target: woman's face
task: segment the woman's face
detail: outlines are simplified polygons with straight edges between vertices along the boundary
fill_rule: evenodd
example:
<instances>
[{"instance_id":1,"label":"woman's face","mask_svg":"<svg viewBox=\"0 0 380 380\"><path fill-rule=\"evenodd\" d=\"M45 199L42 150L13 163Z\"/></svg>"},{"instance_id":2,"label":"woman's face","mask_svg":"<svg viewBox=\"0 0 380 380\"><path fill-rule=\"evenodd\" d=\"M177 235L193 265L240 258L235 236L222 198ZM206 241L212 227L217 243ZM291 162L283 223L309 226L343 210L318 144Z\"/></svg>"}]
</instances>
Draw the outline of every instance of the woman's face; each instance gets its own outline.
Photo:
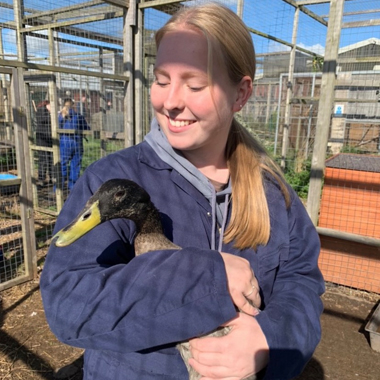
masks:
<instances>
[{"instance_id":1,"label":"woman's face","mask_svg":"<svg viewBox=\"0 0 380 380\"><path fill-rule=\"evenodd\" d=\"M240 109L238 97L239 92L238 85L232 84L228 77L224 62L214 62L212 69L213 77L211 86L208 77L208 52L207 41L203 34L190 29L178 29L177 31L167 33L163 38L159 46L154 73L156 79L151 88L151 101L158 121L169 142L173 147L182 151L185 155L194 154L219 155L223 154L234 113Z\"/></svg>"}]
</instances>

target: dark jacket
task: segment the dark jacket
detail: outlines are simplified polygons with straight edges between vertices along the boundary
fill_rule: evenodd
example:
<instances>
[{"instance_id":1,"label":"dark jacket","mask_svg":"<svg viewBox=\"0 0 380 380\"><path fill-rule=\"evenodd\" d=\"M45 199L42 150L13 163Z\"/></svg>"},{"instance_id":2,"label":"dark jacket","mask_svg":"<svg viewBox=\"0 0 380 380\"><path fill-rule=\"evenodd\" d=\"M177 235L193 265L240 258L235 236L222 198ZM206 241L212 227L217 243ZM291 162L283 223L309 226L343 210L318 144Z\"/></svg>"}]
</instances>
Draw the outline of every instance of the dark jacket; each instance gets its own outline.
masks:
<instances>
[{"instance_id":1,"label":"dark jacket","mask_svg":"<svg viewBox=\"0 0 380 380\"><path fill-rule=\"evenodd\" d=\"M154 203L160 211L166 235L184 249L177 251L156 251L135 257L132 244L135 231L134 223L121 219L102 224L69 247L64 248L50 247L41 278L41 290L47 319L52 330L62 342L85 349L85 380L126 380L187 379L187 370L174 346L176 342L207 333L235 316L236 312L228 292L227 280L223 260L217 251L210 250L211 230L211 207L203 195L167 164L160 160L148 144L145 142L105 157L91 165L80 178L66 202L55 227L56 232L72 220L101 183L112 178L128 178L137 182L149 192ZM223 251L242 256L249 260L261 287L264 310L256 317L266 335L270 350L270 360L265 379L290 379L300 373L314 351L321 337L319 317L322 311L320 296L324 290L323 278L318 268L319 238L301 202L293 191L291 208L287 209L282 195L277 185L267 180L266 189L271 218L271 237L267 246L259 246L256 252L251 249L240 251L224 243Z\"/></svg>"},{"instance_id":2,"label":"dark jacket","mask_svg":"<svg viewBox=\"0 0 380 380\"><path fill-rule=\"evenodd\" d=\"M46 107L47 106L37 107L36 118L37 127L36 130L36 145L48 147L52 147L52 139L51 124L51 120L50 113Z\"/></svg>"}]
</instances>

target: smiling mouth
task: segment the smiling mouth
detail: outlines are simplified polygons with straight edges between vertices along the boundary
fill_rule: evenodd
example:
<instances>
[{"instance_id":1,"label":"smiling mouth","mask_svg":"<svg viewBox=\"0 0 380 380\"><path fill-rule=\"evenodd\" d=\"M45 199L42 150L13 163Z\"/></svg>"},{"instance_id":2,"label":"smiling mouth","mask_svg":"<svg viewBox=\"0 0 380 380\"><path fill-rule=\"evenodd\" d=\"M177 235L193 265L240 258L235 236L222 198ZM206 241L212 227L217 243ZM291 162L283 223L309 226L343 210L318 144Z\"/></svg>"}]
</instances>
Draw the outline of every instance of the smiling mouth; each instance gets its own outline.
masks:
<instances>
[{"instance_id":1,"label":"smiling mouth","mask_svg":"<svg viewBox=\"0 0 380 380\"><path fill-rule=\"evenodd\" d=\"M184 127L192 124L196 122L193 120L186 120L188 121L182 120L174 120L170 118L169 119L170 124L174 127L181 128L179 127Z\"/></svg>"}]
</instances>

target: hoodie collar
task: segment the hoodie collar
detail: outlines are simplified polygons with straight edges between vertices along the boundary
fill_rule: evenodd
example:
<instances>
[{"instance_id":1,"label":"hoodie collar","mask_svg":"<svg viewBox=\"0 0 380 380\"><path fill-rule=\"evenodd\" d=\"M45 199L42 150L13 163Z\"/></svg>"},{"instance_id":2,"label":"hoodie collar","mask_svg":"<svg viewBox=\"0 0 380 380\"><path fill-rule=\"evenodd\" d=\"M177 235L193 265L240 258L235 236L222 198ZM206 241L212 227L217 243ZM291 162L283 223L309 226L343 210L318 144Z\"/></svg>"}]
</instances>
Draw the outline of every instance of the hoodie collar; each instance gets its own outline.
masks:
<instances>
[{"instance_id":1,"label":"hoodie collar","mask_svg":"<svg viewBox=\"0 0 380 380\"><path fill-rule=\"evenodd\" d=\"M224 231L227 221L228 205L232 189L230 181L226 188L217 193L214 187L208 179L191 163L177 150L170 145L165 135L162 131L155 117L151 124L151 131L146 135L144 139L152 148L161 159L164 162L174 169L194 187L203 194L211 206L212 212L212 239L211 248L215 250L215 236L218 223L220 227L220 236L223 236ZM219 251L221 250L222 242L222 238L220 238L219 245Z\"/></svg>"}]
</instances>

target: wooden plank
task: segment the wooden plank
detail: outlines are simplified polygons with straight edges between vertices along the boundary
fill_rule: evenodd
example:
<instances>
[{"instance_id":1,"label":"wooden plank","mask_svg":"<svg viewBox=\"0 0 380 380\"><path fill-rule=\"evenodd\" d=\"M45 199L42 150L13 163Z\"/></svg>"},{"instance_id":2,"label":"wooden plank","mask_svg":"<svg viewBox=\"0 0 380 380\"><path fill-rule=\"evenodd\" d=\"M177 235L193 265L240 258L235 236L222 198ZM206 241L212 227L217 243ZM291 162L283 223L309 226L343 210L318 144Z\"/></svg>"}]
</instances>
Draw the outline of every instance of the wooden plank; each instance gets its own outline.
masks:
<instances>
[{"instance_id":1,"label":"wooden plank","mask_svg":"<svg viewBox=\"0 0 380 380\"><path fill-rule=\"evenodd\" d=\"M21 178L15 178L13 179L4 179L0 180L0 187L12 186L16 185L20 185L21 183Z\"/></svg>"},{"instance_id":2,"label":"wooden plank","mask_svg":"<svg viewBox=\"0 0 380 380\"><path fill-rule=\"evenodd\" d=\"M19 33L31 32L41 30L45 30L50 28L54 29L58 29L69 26L74 25L89 23L106 20L118 18L123 17L123 11L116 12L112 12L99 15L81 18L77 18L74 20L58 22L46 23L39 25L20 29Z\"/></svg>"},{"instance_id":3,"label":"wooden plank","mask_svg":"<svg viewBox=\"0 0 380 380\"><path fill-rule=\"evenodd\" d=\"M104 0L106 3L120 7L124 9L128 9L129 5L129 1L127 0Z\"/></svg>"},{"instance_id":4,"label":"wooden plank","mask_svg":"<svg viewBox=\"0 0 380 380\"><path fill-rule=\"evenodd\" d=\"M24 282L30 281L31 279L29 275L22 275L24 276L19 276L16 278L14 278L3 283L0 283L0 292L4 290L8 289L12 287L20 284Z\"/></svg>"},{"instance_id":5,"label":"wooden plank","mask_svg":"<svg viewBox=\"0 0 380 380\"><path fill-rule=\"evenodd\" d=\"M81 3L63 7L41 12L37 10L31 9L30 9L26 12L33 13L30 15L26 15L23 19L26 23L31 20L37 17L43 17L57 15L70 11L78 9L83 9L94 6L104 4L104 0L93 0L91 1L85 2L81 2Z\"/></svg>"},{"instance_id":6,"label":"wooden plank","mask_svg":"<svg viewBox=\"0 0 380 380\"><path fill-rule=\"evenodd\" d=\"M378 101L374 99L362 99L348 98L344 98L334 97L334 102L339 103L378 103ZM301 97L293 97L291 98L291 102L295 104L310 104L317 103L320 101L321 97L310 97L305 96Z\"/></svg>"},{"instance_id":7,"label":"wooden plank","mask_svg":"<svg viewBox=\"0 0 380 380\"><path fill-rule=\"evenodd\" d=\"M293 0L282 0L285 2L294 7L299 9L299 10L313 19L321 23L322 25L327 26L327 21L326 21L321 17L313 12L307 8L299 4L297 1Z\"/></svg>"},{"instance_id":8,"label":"wooden plank","mask_svg":"<svg viewBox=\"0 0 380 380\"><path fill-rule=\"evenodd\" d=\"M27 69L44 71L53 72L73 74L82 75L92 77L107 78L113 80L119 80L124 82L129 80L128 77L120 75L104 73L94 71L82 70L73 68L61 67L49 65L29 63L12 60L8 60L0 59L0 66L4 66L21 67Z\"/></svg>"},{"instance_id":9,"label":"wooden plank","mask_svg":"<svg viewBox=\"0 0 380 380\"><path fill-rule=\"evenodd\" d=\"M160 7L168 5L182 3L187 1L185 0L153 0L151 1L146 1L137 4L139 9Z\"/></svg>"},{"instance_id":10,"label":"wooden plank","mask_svg":"<svg viewBox=\"0 0 380 380\"><path fill-rule=\"evenodd\" d=\"M65 38L54 36L54 41L64 43L70 44L78 46L82 46L87 48L91 48L98 49L100 45L87 42L82 42ZM31 33L28 32L23 34L42 39L48 39L48 36L40 33L30 32ZM122 47L118 48L114 47L108 47L104 50L111 52L120 52L120 54L123 50ZM114 42L112 37L111 40L108 40L108 43L116 44L120 44L120 40L115 41ZM103 40L108 36L102 35L98 33L96 38L95 39L99 41L103 41L97 37L99 37L103 36ZM85 33L87 33L85 37L81 36L83 38L91 38L91 32ZM83 29L80 33L80 34L84 34ZM75 36L75 35L76 34L72 33L71 34ZM70 28L71 31L74 28Z\"/></svg>"},{"instance_id":11,"label":"wooden plank","mask_svg":"<svg viewBox=\"0 0 380 380\"><path fill-rule=\"evenodd\" d=\"M365 21L361 21L347 22L343 23L342 26L343 29L352 28L368 27L372 26L376 26L380 25L380 19L372 19Z\"/></svg>"}]
</instances>

